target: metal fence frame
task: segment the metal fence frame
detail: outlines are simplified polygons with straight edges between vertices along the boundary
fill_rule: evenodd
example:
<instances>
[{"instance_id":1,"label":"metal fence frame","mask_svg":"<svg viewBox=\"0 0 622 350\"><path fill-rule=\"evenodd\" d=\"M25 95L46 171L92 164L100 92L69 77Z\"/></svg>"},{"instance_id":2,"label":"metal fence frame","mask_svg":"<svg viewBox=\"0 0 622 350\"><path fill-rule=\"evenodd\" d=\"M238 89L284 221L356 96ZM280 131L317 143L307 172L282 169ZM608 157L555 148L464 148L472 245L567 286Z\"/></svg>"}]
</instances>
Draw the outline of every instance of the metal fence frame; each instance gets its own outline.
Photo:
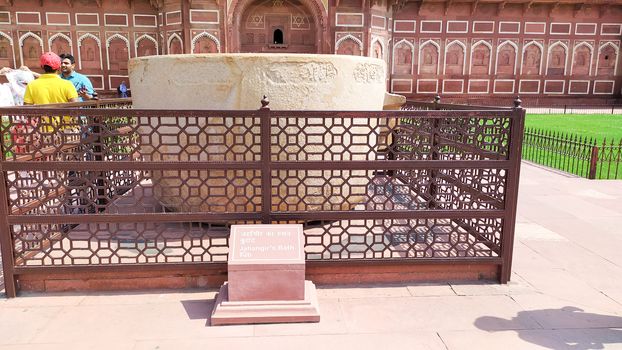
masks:
<instances>
[{"instance_id":1,"label":"metal fence frame","mask_svg":"<svg viewBox=\"0 0 622 350\"><path fill-rule=\"evenodd\" d=\"M185 270L196 269L197 263L156 263L125 265L17 266L14 259L12 225L33 224L69 224L123 222L185 222L250 220L264 223L293 221L364 219L428 219L441 218L455 220L470 218L499 218L502 223L499 257L406 258L394 259L313 260L309 263L342 265L353 262L375 264L399 261L411 264L423 263L462 264L483 262L497 265L499 282L506 283L510 279L521 155L521 146L525 112L518 99L513 109L484 109L456 107L452 110L428 110L450 108L437 104L423 104L416 108L424 110L364 112L318 111L271 111L267 106L267 101L262 101L263 108L253 111L176 111L181 114L188 114L199 117L218 116L241 116L260 119L261 160L253 162L217 162L211 161L189 162L137 161L132 160L108 161L97 159L82 161L65 161L53 160L44 162L14 159L5 159L5 151L0 162L0 198L4 198L0 204L0 244L2 251L7 296L14 297L17 292L16 280L21 275L36 273L51 274L81 272L97 273L102 272ZM254 213L190 213L112 214L97 211L87 214L54 214L38 215L11 212L7 173L21 171L129 171L179 169L179 168L200 170L208 168L229 169L253 169L261 172L261 211ZM427 137L434 145L443 142L440 130L440 121L464 121L474 118L490 118L503 117L509 120L507 139L507 159L487 152L495 157L476 160L440 159L432 153L432 159L407 159L388 152L387 159L337 162L331 161L287 161L273 160L271 156L271 124L280 118L383 118L387 120L422 119L434 121ZM272 210L270 190L272 170L308 170L315 169L356 169L392 173L408 170L429 171L433 178L442 176L441 169L503 169L505 173L505 187L504 200L497 209L446 209L434 203L424 210L397 210L356 211L334 210L276 212ZM120 109L113 112L100 103L89 105L84 109L51 106L16 108L4 108L2 115L64 115L76 117L103 118L110 115L121 117L153 117L175 111ZM437 191L434 179L427 186L433 196ZM475 191L462 183L463 191ZM127 101L121 104L127 107ZM8 132L4 127L2 133Z\"/></svg>"}]
</instances>

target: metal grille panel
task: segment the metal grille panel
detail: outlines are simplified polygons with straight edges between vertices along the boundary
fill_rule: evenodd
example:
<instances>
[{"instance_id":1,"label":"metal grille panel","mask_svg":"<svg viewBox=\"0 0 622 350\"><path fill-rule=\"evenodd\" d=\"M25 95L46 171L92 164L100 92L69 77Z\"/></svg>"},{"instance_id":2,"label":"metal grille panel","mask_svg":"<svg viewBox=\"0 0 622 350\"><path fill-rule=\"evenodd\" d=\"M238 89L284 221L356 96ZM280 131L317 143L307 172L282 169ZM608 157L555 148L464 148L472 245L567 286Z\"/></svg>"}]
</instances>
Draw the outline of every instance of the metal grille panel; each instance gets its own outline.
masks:
<instances>
[{"instance_id":1,"label":"metal grille panel","mask_svg":"<svg viewBox=\"0 0 622 350\"><path fill-rule=\"evenodd\" d=\"M3 149L0 195L7 197L0 217L8 235L2 236L3 251L14 258L8 264L19 272L21 267L87 266L91 268L138 264L156 266L178 263L223 263L227 260L229 227L235 223L303 223L308 261L392 260L472 262L476 259L503 259L503 279L508 277L514 221L524 110L336 112L269 111L161 111L124 109L16 108L4 110Z\"/></svg>"}]
</instances>

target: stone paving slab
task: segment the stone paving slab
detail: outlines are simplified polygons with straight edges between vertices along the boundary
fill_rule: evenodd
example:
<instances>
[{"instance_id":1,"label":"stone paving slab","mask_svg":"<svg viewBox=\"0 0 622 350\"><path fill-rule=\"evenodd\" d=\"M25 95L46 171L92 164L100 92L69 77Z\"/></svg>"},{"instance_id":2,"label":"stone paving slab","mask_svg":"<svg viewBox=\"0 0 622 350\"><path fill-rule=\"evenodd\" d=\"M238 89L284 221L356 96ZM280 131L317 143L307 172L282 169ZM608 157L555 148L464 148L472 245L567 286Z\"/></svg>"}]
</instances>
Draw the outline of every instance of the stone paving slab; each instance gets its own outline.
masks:
<instances>
[{"instance_id":1,"label":"stone paving slab","mask_svg":"<svg viewBox=\"0 0 622 350\"><path fill-rule=\"evenodd\" d=\"M70 344L64 343L38 343L20 344L0 345L1 350L30 350L34 349L39 350L107 350L111 349L120 350L131 350L136 348L136 343L124 341L122 342L113 342L113 341L102 343L87 342L75 342Z\"/></svg>"},{"instance_id":2,"label":"stone paving slab","mask_svg":"<svg viewBox=\"0 0 622 350\"><path fill-rule=\"evenodd\" d=\"M273 337L231 338L224 338L210 339L208 343L193 339L158 341L146 341L136 342L135 350L173 350L186 349L190 350L221 349L268 349L291 350L345 349L368 350L391 349L403 349L445 350L447 349L436 332L416 332L397 333L371 334L326 335L312 336L303 335L295 336Z\"/></svg>"},{"instance_id":3,"label":"stone paving slab","mask_svg":"<svg viewBox=\"0 0 622 350\"><path fill-rule=\"evenodd\" d=\"M413 295L405 285L396 285L394 286L355 286L345 287L337 286L328 288L320 286L317 291L319 298L326 299L330 298L345 299L370 298L390 298L409 297Z\"/></svg>"},{"instance_id":4,"label":"stone paving slab","mask_svg":"<svg viewBox=\"0 0 622 350\"><path fill-rule=\"evenodd\" d=\"M350 331L357 333L379 333L395 331L406 332L410 330L428 330L432 331L445 330L460 330L477 329L474 322L482 315L488 315L509 320L520 311L519 305L508 296L462 296L415 298L403 298L386 300L378 299L346 300L342 301L342 308ZM499 324L500 329L527 329L540 328L536 322L531 320L510 321L510 324ZM495 328L494 323L489 326Z\"/></svg>"},{"instance_id":5,"label":"stone paving slab","mask_svg":"<svg viewBox=\"0 0 622 350\"><path fill-rule=\"evenodd\" d=\"M548 330L535 330L487 331L483 330L467 331L444 331L439 334L448 349L457 350L488 349L519 350L544 349L566 350L587 349L622 349L621 336L622 330L614 329Z\"/></svg>"},{"instance_id":6,"label":"stone paving slab","mask_svg":"<svg viewBox=\"0 0 622 350\"><path fill-rule=\"evenodd\" d=\"M2 256L0 252L0 294L3 293L4 293L4 275L2 265Z\"/></svg>"},{"instance_id":7,"label":"stone paving slab","mask_svg":"<svg viewBox=\"0 0 622 350\"><path fill-rule=\"evenodd\" d=\"M60 314L63 309L62 307L35 306L9 307L12 303L10 301L1 304L0 309L0 346L11 344L31 344L39 332L44 331L55 318Z\"/></svg>"},{"instance_id":8,"label":"stone paving slab","mask_svg":"<svg viewBox=\"0 0 622 350\"><path fill-rule=\"evenodd\" d=\"M407 288L410 293L414 297L420 297L443 296L455 296L456 292L455 291L450 284L418 284L416 285L409 285Z\"/></svg>"},{"instance_id":9,"label":"stone paving slab","mask_svg":"<svg viewBox=\"0 0 622 350\"><path fill-rule=\"evenodd\" d=\"M506 285L490 283L410 283L386 285L340 286L320 286L318 293L322 319L320 323L233 326L211 327L208 318L213 306L216 290L201 290L59 294L26 293L15 299L0 299L0 349L213 349L393 349L615 349L622 349L622 214L622 181L590 181L553 172L523 163L520 190L512 280Z\"/></svg>"}]
</instances>

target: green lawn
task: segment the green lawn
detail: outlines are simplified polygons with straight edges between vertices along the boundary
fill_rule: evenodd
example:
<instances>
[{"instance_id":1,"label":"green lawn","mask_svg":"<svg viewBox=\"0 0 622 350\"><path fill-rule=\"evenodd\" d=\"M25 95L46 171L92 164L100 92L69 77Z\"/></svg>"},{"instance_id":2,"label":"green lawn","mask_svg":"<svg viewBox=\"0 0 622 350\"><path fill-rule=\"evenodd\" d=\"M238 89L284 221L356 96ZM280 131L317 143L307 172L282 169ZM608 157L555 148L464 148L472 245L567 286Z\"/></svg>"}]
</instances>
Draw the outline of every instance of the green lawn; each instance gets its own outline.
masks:
<instances>
[{"instance_id":1,"label":"green lawn","mask_svg":"<svg viewBox=\"0 0 622 350\"><path fill-rule=\"evenodd\" d=\"M622 115L606 115L550 114L541 115L535 114L527 114L525 124L526 128L536 128L542 130L552 131L572 134L580 136L595 137L601 143L604 137L609 141L613 140L618 141L622 138Z\"/></svg>"}]
</instances>

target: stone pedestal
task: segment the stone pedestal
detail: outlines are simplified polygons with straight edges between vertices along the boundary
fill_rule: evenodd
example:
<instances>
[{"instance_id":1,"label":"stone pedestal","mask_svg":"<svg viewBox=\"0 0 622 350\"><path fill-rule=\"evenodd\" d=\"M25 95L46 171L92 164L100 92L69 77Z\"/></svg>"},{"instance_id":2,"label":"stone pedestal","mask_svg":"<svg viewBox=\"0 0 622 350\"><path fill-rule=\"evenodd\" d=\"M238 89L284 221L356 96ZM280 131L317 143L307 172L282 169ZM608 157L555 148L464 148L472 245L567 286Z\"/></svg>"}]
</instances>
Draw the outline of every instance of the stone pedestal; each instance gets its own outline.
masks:
<instances>
[{"instance_id":1,"label":"stone pedestal","mask_svg":"<svg viewBox=\"0 0 622 350\"><path fill-rule=\"evenodd\" d=\"M318 322L320 318L315 287L311 281L305 281L304 238L301 225L234 225L231 230L228 269L228 281L220 289L211 318L211 325L269 323L296 322Z\"/></svg>"},{"instance_id":2,"label":"stone pedestal","mask_svg":"<svg viewBox=\"0 0 622 350\"><path fill-rule=\"evenodd\" d=\"M239 54L166 55L134 58L130 60L129 70L134 108L173 110L193 109L232 110L257 110L264 95L269 97L271 110L355 110L378 111L386 104L396 105L395 98L386 98L386 67L383 61L376 58L336 55L282 54L254 54ZM181 113L168 115L155 121L147 118L139 118L142 156L149 161L226 161L255 160L248 150L253 147L252 137L235 137L245 133L248 129L240 125L228 125L219 118L195 119L191 126ZM181 212L215 212L256 211L260 204L260 197L256 193L256 175L254 171L237 172L248 183L230 187L230 178L216 176L208 171L200 171L194 176L174 170L155 170L149 173L154 185L154 196L169 210ZM278 186L278 193L273 193L273 203L280 203L273 209L284 211L328 210L326 203L341 203L341 210L349 210L366 198L366 187L373 172L365 170L352 170L346 180L336 176L324 181L321 177L308 176L301 180L305 193L291 195L285 186ZM345 143L349 150L343 154L342 161L357 160L383 146L378 144L376 118L368 121L344 120L345 125L354 134L350 137L363 136L369 139L367 143ZM295 141L291 148L302 147L315 154L329 153L334 142L328 137L324 144ZM311 119L304 130L310 135L322 135L332 126L333 120ZM178 142L164 142L160 135L178 135ZM286 127L283 135L293 135L299 133L298 127ZM280 154L283 145L273 146L272 154ZM213 188L220 188L219 195L212 195ZM339 188L340 195L333 195L334 188Z\"/></svg>"},{"instance_id":3,"label":"stone pedestal","mask_svg":"<svg viewBox=\"0 0 622 350\"><path fill-rule=\"evenodd\" d=\"M228 299L228 292L229 286L227 282L222 286L216 299L215 307L211 317L211 325L255 324L268 323L286 323L319 322L320 317L315 286L311 281L305 281L305 298L301 300L278 300L256 301L232 301Z\"/></svg>"}]
</instances>

